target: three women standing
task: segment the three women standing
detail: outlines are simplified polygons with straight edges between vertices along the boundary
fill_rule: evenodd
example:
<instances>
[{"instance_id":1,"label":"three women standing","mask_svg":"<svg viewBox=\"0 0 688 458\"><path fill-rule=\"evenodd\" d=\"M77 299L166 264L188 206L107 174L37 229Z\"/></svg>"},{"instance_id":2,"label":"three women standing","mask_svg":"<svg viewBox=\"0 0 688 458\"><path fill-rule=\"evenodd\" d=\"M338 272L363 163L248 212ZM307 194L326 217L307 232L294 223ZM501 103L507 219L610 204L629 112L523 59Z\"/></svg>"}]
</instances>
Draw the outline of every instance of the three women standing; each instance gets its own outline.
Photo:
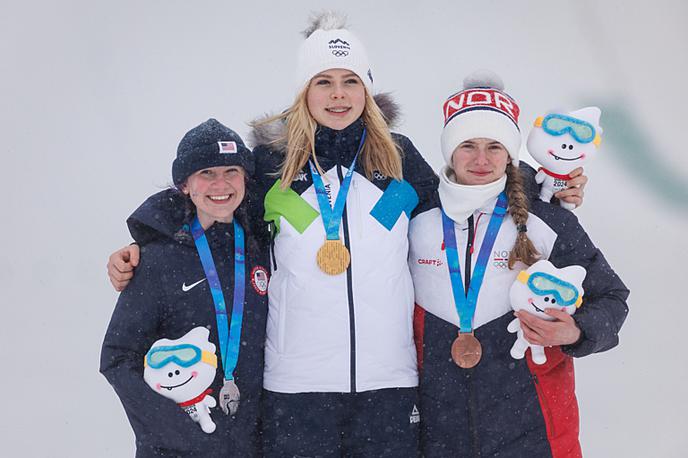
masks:
<instances>
[{"instance_id":1,"label":"three women standing","mask_svg":"<svg viewBox=\"0 0 688 458\"><path fill-rule=\"evenodd\" d=\"M438 178L406 137L390 133L388 123L394 120L385 97L372 98L373 77L363 45L336 16L324 15L315 20L300 51L298 65L298 92L294 104L284 113L258 122L254 134L256 165L255 183L248 183L258 194L251 220L264 219L269 225L269 239L262 249L270 251L272 276L269 291L262 422L265 456L417 456L420 415L417 394L418 374L412 327L414 292L408 261L409 248L408 233L411 218L439 206ZM136 253L131 248L120 261ZM483 169L478 174L485 178L490 174ZM527 213L523 203L517 211ZM427 335L433 334L428 324Z\"/></svg>"}]
</instances>

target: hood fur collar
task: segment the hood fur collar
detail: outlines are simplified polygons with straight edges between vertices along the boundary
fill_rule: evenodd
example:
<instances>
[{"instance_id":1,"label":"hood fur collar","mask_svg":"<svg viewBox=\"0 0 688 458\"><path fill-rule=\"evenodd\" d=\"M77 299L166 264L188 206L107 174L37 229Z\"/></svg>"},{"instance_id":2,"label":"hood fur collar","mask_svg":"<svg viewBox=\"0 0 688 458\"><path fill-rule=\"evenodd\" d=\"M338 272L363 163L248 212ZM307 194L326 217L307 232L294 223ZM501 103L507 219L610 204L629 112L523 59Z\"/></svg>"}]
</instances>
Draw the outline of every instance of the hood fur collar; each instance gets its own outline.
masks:
<instances>
[{"instance_id":1,"label":"hood fur collar","mask_svg":"<svg viewBox=\"0 0 688 458\"><path fill-rule=\"evenodd\" d=\"M286 124L278 120L267 124L255 125L263 120L268 118L273 115L267 114L254 120L252 124L254 125L248 137L248 142L251 148L261 145L276 143L279 139L284 138L286 128ZM374 96L375 101L381 110L386 120L389 127L393 128L399 120L400 112L400 108L389 93L381 93Z\"/></svg>"}]
</instances>

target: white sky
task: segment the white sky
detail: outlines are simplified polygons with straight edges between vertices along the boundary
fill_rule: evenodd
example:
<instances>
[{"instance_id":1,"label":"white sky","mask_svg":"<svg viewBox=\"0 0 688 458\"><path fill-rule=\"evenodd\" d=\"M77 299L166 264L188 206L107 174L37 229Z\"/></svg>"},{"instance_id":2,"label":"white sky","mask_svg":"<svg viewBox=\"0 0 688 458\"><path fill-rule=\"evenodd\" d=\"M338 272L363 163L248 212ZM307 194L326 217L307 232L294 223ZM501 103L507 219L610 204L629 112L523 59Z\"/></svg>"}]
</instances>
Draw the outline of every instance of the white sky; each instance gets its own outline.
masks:
<instances>
[{"instance_id":1,"label":"white sky","mask_svg":"<svg viewBox=\"0 0 688 458\"><path fill-rule=\"evenodd\" d=\"M124 218L147 196L168 184L176 145L186 130L213 116L246 136L246 122L261 113L283 109L291 101L296 49L309 12L331 2L128 1L108 2L74 0L58 2L3 2L0 18L0 154L10 193L5 205L6 223L1 226L0 355L3 366L0 389L5 395L0 433L4 456L51 457L116 457L133 455L133 436L116 395L97 370L100 346L116 297L104 273L109 252L129 242ZM378 91L392 91L402 106L404 122L397 130L409 136L433 167L440 167L441 103L458 88L465 74L483 66L497 71L522 107L521 128L526 134L534 118L549 108L575 109L588 103L624 105L637 124L625 127L650 141L646 156L628 166L629 151L609 143L587 172L591 180L579 218L632 291L631 314L621 334L620 348L576 362L578 392L582 413L582 444L587 457L684 456L688 447L688 391L684 389L688 366L681 336L688 310L680 285L686 281L688 206L671 205L635 176L656 161L675 173L684 191L688 185L685 144L688 66L687 6L682 1L454 1L351 1L344 3L352 28L367 45Z\"/></svg>"}]
</instances>

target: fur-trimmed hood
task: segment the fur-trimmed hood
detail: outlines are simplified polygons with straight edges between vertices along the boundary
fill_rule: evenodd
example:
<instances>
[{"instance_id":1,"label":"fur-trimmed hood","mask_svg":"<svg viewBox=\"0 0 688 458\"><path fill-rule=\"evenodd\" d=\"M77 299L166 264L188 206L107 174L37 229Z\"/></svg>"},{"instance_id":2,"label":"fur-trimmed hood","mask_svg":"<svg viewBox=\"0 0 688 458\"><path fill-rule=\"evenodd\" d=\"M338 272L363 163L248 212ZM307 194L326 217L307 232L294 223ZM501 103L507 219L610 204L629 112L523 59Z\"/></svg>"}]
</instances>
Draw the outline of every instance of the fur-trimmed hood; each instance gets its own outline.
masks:
<instances>
[{"instance_id":1,"label":"fur-trimmed hood","mask_svg":"<svg viewBox=\"0 0 688 458\"><path fill-rule=\"evenodd\" d=\"M253 127L248 136L248 143L251 148L261 145L271 144L275 144L279 145L279 141L285 138L286 130L286 125L282 120L278 120L263 124L262 122L273 115L268 114L255 119L251 124ZM382 112L389 127L392 128L398 123L400 116L400 107L392 97L390 93L381 93L374 96L375 101Z\"/></svg>"}]
</instances>

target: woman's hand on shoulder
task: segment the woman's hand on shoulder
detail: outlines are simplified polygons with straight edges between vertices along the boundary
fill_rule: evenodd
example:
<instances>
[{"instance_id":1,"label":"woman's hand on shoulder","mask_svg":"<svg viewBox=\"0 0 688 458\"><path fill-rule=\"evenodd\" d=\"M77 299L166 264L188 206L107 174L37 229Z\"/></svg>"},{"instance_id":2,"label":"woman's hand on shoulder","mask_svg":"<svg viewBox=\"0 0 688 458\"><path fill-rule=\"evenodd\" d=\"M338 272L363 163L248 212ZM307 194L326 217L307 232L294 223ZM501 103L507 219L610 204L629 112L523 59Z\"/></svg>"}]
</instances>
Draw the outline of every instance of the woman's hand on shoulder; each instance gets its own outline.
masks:
<instances>
[{"instance_id":1,"label":"woman's hand on shoulder","mask_svg":"<svg viewBox=\"0 0 688 458\"><path fill-rule=\"evenodd\" d=\"M570 204L574 204L577 208L583 204L584 193L584 189L588 181L588 177L584 174L584 170L582 167L578 167L568 174L572 178L567 181L568 188L553 195L559 199Z\"/></svg>"},{"instance_id":2,"label":"woman's hand on shoulder","mask_svg":"<svg viewBox=\"0 0 688 458\"><path fill-rule=\"evenodd\" d=\"M114 289L119 292L123 291L133 277L135 267L139 264L140 254L140 249L138 245L134 244L123 247L110 255L107 265L107 272Z\"/></svg>"}]
</instances>

